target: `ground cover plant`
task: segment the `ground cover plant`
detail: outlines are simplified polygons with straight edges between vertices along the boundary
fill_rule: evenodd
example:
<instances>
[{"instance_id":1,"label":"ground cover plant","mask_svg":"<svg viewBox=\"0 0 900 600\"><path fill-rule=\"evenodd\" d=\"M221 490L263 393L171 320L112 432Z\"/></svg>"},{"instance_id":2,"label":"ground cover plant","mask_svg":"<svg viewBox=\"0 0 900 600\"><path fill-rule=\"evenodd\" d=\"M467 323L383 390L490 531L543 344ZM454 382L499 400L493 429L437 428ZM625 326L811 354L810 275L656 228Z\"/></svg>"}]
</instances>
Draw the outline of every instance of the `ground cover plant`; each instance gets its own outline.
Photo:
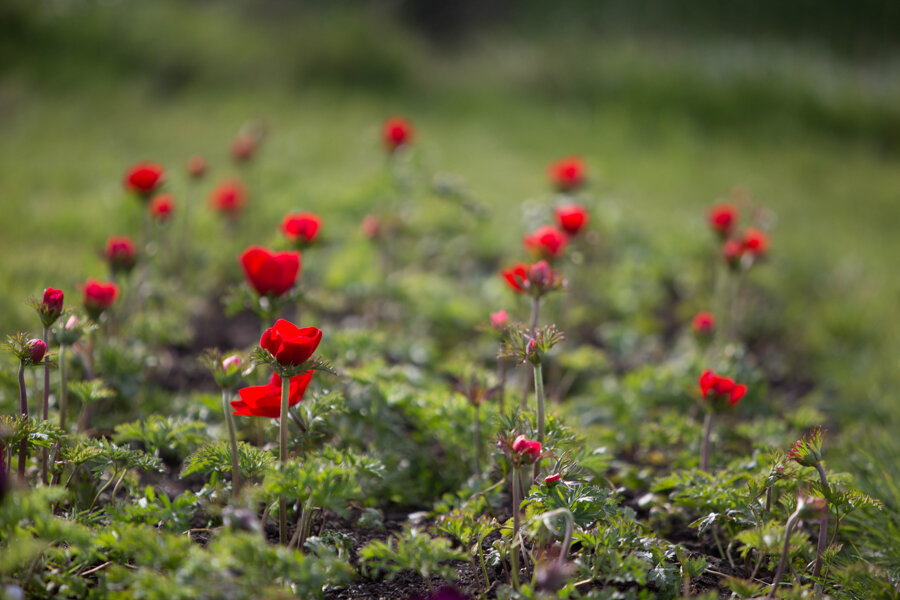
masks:
<instances>
[{"instance_id":1,"label":"ground cover plant","mask_svg":"<svg viewBox=\"0 0 900 600\"><path fill-rule=\"evenodd\" d=\"M900 590L900 532L890 410L882 398L866 406L838 397L825 372L844 359L875 387L884 373L862 361L877 337L852 314L859 298L829 303L815 297L822 280L790 260L790 233L803 225L796 212L772 206L755 188L724 184L697 205L678 205L688 227L635 218L603 181L605 167L580 145L518 164L524 201L492 202L442 150L452 128L426 112L417 119L389 95L351 119L358 130L334 145L362 156L369 169L305 188L306 173L275 151L300 142L276 120L249 118L211 146L192 145L190 134L122 153L97 173L103 197L81 199L80 211L106 214L91 224L86 259L63 255L48 264L16 245L3 273L29 266L3 296L5 349L0 380L0 598L101 598L894 598ZM509 158L484 151L469 163L490 173ZM33 225L53 235L62 217L42 214ZM850 286L836 273L827 291ZM852 348L828 351L838 341Z\"/></svg>"}]
</instances>

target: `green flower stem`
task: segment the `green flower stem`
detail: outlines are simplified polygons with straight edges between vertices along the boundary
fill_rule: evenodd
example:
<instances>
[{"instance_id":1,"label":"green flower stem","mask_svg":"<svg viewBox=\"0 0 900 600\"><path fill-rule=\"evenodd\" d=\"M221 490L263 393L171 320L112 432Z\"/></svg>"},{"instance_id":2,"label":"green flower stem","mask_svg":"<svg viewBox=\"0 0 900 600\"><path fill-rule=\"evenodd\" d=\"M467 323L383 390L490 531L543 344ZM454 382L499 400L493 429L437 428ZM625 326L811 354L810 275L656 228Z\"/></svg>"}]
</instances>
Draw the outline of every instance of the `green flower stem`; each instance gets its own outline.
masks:
<instances>
[{"instance_id":1,"label":"green flower stem","mask_svg":"<svg viewBox=\"0 0 900 600\"><path fill-rule=\"evenodd\" d=\"M710 442L713 417L712 411L707 411L704 422L703 429L703 436L701 445L700 468L703 471L709 471L710 452Z\"/></svg>"},{"instance_id":2,"label":"green flower stem","mask_svg":"<svg viewBox=\"0 0 900 600\"><path fill-rule=\"evenodd\" d=\"M519 488L520 484L519 482L520 478L519 469L513 466L512 475L512 499L513 521L513 533L510 548L510 558L513 583L514 588L518 589L519 585L518 574L518 556L519 550L516 543L519 534L520 522L519 507L521 503Z\"/></svg>"},{"instance_id":3,"label":"green flower stem","mask_svg":"<svg viewBox=\"0 0 900 600\"><path fill-rule=\"evenodd\" d=\"M282 376L282 392L280 412L280 454L279 458L282 465L287 462L288 416L290 384L290 378L286 376ZM287 506L286 500L282 498L279 504L279 538L282 545L287 544L287 521L286 514Z\"/></svg>"},{"instance_id":4,"label":"green flower stem","mask_svg":"<svg viewBox=\"0 0 900 600\"><path fill-rule=\"evenodd\" d=\"M480 429L479 406L477 403L473 404L474 416L473 428L474 440L475 475L477 479L480 479L482 470L481 469L481 440Z\"/></svg>"},{"instance_id":5,"label":"green flower stem","mask_svg":"<svg viewBox=\"0 0 900 600\"><path fill-rule=\"evenodd\" d=\"M66 346L61 344L59 357L60 379L60 429L65 431L66 427L68 396L67 377Z\"/></svg>"},{"instance_id":6,"label":"green flower stem","mask_svg":"<svg viewBox=\"0 0 900 600\"><path fill-rule=\"evenodd\" d=\"M543 444L545 435L545 413L544 388L541 364L533 365L535 394L537 410L537 425L538 429L537 436L537 441ZM540 471L540 458L534 464L533 478L536 479Z\"/></svg>"},{"instance_id":7,"label":"green flower stem","mask_svg":"<svg viewBox=\"0 0 900 600\"><path fill-rule=\"evenodd\" d=\"M498 358L497 368L498 386L499 387L497 395L499 410L501 414L505 414L505 408L504 404L505 398L506 374L506 360L502 358Z\"/></svg>"},{"instance_id":8,"label":"green flower stem","mask_svg":"<svg viewBox=\"0 0 900 600\"><path fill-rule=\"evenodd\" d=\"M778 567L774 576L772 585L765 599L772 599L784 573L790 546L790 539L795 525L799 517L799 508L789 518L786 524L785 531L785 537L782 551Z\"/></svg>"},{"instance_id":9,"label":"green flower stem","mask_svg":"<svg viewBox=\"0 0 900 600\"><path fill-rule=\"evenodd\" d=\"M539 319L540 307L541 301L539 296L534 296L532 302L532 306L530 328L530 334L533 339L535 337ZM527 375L526 375L523 382L523 386L522 409L526 408L529 383Z\"/></svg>"},{"instance_id":10,"label":"green flower stem","mask_svg":"<svg viewBox=\"0 0 900 600\"><path fill-rule=\"evenodd\" d=\"M238 496L241 484L240 477L240 473L239 454L236 435L236 429L229 399L230 393L228 389L223 389L222 396L222 404L228 429L232 462L232 489L234 499Z\"/></svg>"},{"instance_id":11,"label":"green flower stem","mask_svg":"<svg viewBox=\"0 0 900 600\"><path fill-rule=\"evenodd\" d=\"M24 373L25 373L25 364L23 359L19 364L18 373L18 380L20 396L20 407L22 416L27 418L28 414L27 396ZM27 452L28 446L27 437L23 437L20 443L19 457L18 462L18 476L21 483L26 484L25 474L27 459Z\"/></svg>"},{"instance_id":12,"label":"green flower stem","mask_svg":"<svg viewBox=\"0 0 900 600\"><path fill-rule=\"evenodd\" d=\"M43 377L43 408L42 417L44 421L48 421L49 405L50 369L49 361L44 360ZM45 484L49 484L48 471L48 450L43 448L41 465L42 473L42 477ZM49 332L48 327L44 326L42 339L49 349Z\"/></svg>"},{"instance_id":13,"label":"green flower stem","mask_svg":"<svg viewBox=\"0 0 900 600\"><path fill-rule=\"evenodd\" d=\"M827 533L829 520L827 510L820 524L819 535L817 544L816 557L813 569L813 577L817 577L820 575L823 561L822 557L827 546ZM828 497L830 490L825 471L820 462L816 462L815 466L820 478L823 496Z\"/></svg>"}]
</instances>

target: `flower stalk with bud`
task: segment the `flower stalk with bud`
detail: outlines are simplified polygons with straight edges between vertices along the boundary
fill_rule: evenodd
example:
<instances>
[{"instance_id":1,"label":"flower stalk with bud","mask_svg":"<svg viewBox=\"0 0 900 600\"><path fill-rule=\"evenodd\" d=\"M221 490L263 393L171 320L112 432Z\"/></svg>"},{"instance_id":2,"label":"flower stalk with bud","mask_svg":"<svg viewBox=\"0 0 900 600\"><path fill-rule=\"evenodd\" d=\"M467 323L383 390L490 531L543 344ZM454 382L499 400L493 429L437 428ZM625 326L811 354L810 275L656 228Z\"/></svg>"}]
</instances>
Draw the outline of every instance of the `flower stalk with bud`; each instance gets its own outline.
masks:
<instances>
[{"instance_id":1,"label":"flower stalk with bud","mask_svg":"<svg viewBox=\"0 0 900 600\"><path fill-rule=\"evenodd\" d=\"M825 470L821 463L824 430L817 426L812 429L794 444L788 454L788 458L805 467L815 468L819 476L823 495L827 498L830 494L830 489ZM827 544L828 513L826 500L821 499L825 504L825 513L821 520L816 552L816 558L813 569L813 577L818 577L821 572L823 557Z\"/></svg>"},{"instance_id":2,"label":"flower stalk with bud","mask_svg":"<svg viewBox=\"0 0 900 600\"><path fill-rule=\"evenodd\" d=\"M513 528L512 543L510 555L511 567L514 587L518 588L518 555L520 550L518 545L520 525L520 510L522 501L521 494L521 472L523 468L539 462L543 453L541 441L530 440L522 433L515 438L499 436L497 443L509 460L512 468L511 496L512 498Z\"/></svg>"},{"instance_id":3,"label":"flower stalk with bud","mask_svg":"<svg viewBox=\"0 0 900 600\"><path fill-rule=\"evenodd\" d=\"M27 390L25 382L25 368L29 366L39 366L50 359L46 355L47 345L41 338L28 339L24 333L17 333L7 338L6 347L19 360L18 373L18 380L20 403L20 411L22 416L27 418L29 414L27 399ZM20 482L25 483L25 474L28 455L28 441L27 436L21 439L18 462L18 475Z\"/></svg>"},{"instance_id":4,"label":"flower stalk with bud","mask_svg":"<svg viewBox=\"0 0 900 600\"><path fill-rule=\"evenodd\" d=\"M240 464L240 458L237 441L236 428L232 411L231 395L241 380L243 360L239 354L232 354L223 359L218 351L208 352L204 359L208 367L212 369L215 381L222 389L222 405L229 436L229 440L232 463L232 494L235 499L239 494L241 485Z\"/></svg>"},{"instance_id":5,"label":"flower stalk with bud","mask_svg":"<svg viewBox=\"0 0 900 600\"><path fill-rule=\"evenodd\" d=\"M704 471L709 471L711 433L712 429L713 415L722 412L736 405L747 392L747 385L738 384L731 378L719 375L710 370L706 370L701 375L698 381L702 397L705 401L706 413L703 428L703 436L701 444L700 469Z\"/></svg>"},{"instance_id":6,"label":"flower stalk with bud","mask_svg":"<svg viewBox=\"0 0 900 600\"><path fill-rule=\"evenodd\" d=\"M805 496L801 494L797 499L797 508L789 517L785 527L783 547L778 566L774 576L772 586L764 599L768 600L773 598L784 573L789 553L791 536L796 525L801 519L821 521L824 525L827 520L827 504L823 498Z\"/></svg>"}]
</instances>

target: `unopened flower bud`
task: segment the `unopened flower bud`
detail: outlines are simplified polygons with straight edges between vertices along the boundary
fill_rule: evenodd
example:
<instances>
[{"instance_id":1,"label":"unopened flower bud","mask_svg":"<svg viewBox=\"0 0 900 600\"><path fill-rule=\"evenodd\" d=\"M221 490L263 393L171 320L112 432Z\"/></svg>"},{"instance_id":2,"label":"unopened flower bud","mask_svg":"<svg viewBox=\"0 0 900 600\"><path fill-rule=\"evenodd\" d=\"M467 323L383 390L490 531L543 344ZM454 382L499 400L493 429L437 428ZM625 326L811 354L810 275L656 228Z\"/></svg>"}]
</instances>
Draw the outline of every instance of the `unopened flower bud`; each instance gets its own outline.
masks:
<instances>
[{"instance_id":1,"label":"unopened flower bud","mask_svg":"<svg viewBox=\"0 0 900 600\"><path fill-rule=\"evenodd\" d=\"M500 330L507 326L508 320L508 315L505 310L501 310L490 314L491 326L496 330Z\"/></svg>"},{"instance_id":2,"label":"unopened flower bud","mask_svg":"<svg viewBox=\"0 0 900 600\"><path fill-rule=\"evenodd\" d=\"M62 313L63 307L64 295L62 291L49 286L44 292L42 301L38 308L38 310L43 325L48 328L53 325Z\"/></svg>"},{"instance_id":3,"label":"unopened flower bud","mask_svg":"<svg viewBox=\"0 0 900 600\"><path fill-rule=\"evenodd\" d=\"M529 280L532 286L539 288L545 288L549 286L551 282L551 270L549 264L545 259L532 264L529 270Z\"/></svg>"},{"instance_id":4,"label":"unopened flower bud","mask_svg":"<svg viewBox=\"0 0 900 600\"><path fill-rule=\"evenodd\" d=\"M561 474L555 473L544 478L544 484L548 487L552 488L559 484L561 480Z\"/></svg>"},{"instance_id":5,"label":"unopened flower bud","mask_svg":"<svg viewBox=\"0 0 900 600\"><path fill-rule=\"evenodd\" d=\"M41 339L36 338L30 340L25 344L29 352L28 358L31 364L39 364L44 357L47 349L47 344Z\"/></svg>"},{"instance_id":6,"label":"unopened flower bud","mask_svg":"<svg viewBox=\"0 0 900 600\"><path fill-rule=\"evenodd\" d=\"M541 457L542 449L541 442L530 440L523 434L518 436L514 441L512 445L512 450L520 459L523 463L528 464L534 463Z\"/></svg>"}]
</instances>

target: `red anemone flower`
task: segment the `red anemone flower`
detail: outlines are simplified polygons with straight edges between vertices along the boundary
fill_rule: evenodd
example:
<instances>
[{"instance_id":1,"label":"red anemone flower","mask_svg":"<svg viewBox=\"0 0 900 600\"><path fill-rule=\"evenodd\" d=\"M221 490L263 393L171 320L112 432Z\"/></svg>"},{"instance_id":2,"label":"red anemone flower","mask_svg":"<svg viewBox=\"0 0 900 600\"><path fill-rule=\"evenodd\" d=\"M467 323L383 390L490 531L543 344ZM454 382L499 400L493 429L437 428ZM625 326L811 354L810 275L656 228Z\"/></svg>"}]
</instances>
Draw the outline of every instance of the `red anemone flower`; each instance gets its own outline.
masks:
<instances>
[{"instance_id":1,"label":"red anemone flower","mask_svg":"<svg viewBox=\"0 0 900 600\"><path fill-rule=\"evenodd\" d=\"M744 251L756 257L764 256L768 252L769 243L768 238L765 233L755 228L749 228L745 230L743 237L742 246Z\"/></svg>"},{"instance_id":2,"label":"red anemone flower","mask_svg":"<svg viewBox=\"0 0 900 600\"><path fill-rule=\"evenodd\" d=\"M579 157L571 156L550 164L548 168L548 173L551 181L558 190L562 192L571 192L576 190L584 184L586 177L586 169L583 161Z\"/></svg>"},{"instance_id":3,"label":"red anemone flower","mask_svg":"<svg viewBox=\"0 0 900 600\"><path fill-rule=\"evenodd\" d=\"M268 383L264 385L247 387L239 390L240 399L230 401L234 411L233 415L273 418L280 418L282 379L274 372ZM306 371L290 379L289 406L293 406L300 402L312 378L313 371Z\"/></svg>"},{"instance_id":4,"label":"red anemone flower","mask_svg":"<svg viewBox=\"0 0 900 600\"><path fill-rule=\"evenodd\" d=\"M161 223L167 221L174 210L175 204L174 197L170 194L163 194L154 197L150 203L149 208L151 216L157 221Z\"/></svg>"},{"instance_id":5,"label":"red anemone flower","mask_svg":"<svg viewBox=\"0 0 900 600\"><path fill-rule=\"evenodd\" d=\"M130 272L136 264L136 251L134 243L130 238L125 236L119 237L114 236L109 238L106 245L105 256L113 273Z\"/></svg>"},{"instance_id":6,"label":"red anemone flower","mask_svg":"<svg viewBox=\"0 0 900 600\"><path fill-rule=\"evenodd\" d=\"M282 295L293 287L300 271L300 255L297 251L276 252L257 246L251 246L244 251L239 258L247 281L250 285L260 296L269 295L277 297Z\"/></svg>"},{"instance_id":7,"label":"red anemone flower","mask_svg":"<svg viewBox=\"0 0 900 600\"><path fill-rule=\"evenodd\" d=\"M293 213L285 216L281 226L282 231L289 240L294 243L305 244L311 244L317 237L321 224L321 219L317 215L310 213Z\"/></svg>"},{"instance_id":8,"label":"red anemone flower","mask_svg":"<svg viewBox=\"0 0 900 600\"><path fill-rule=\"evenodd\" d=\"M719 235L723 238L728 238L737 222L738 214L736 207L730 204L717 204L710 209L707 216L710 227Z\"/></svg>"},{"instance_id":9,"label":"red anemone flower","mask_svg":"<svg viewBox=\"0 0 900 600\"><path fill-rule=\"evenodd\" d=\"M233 217L237 216L243 208L246 201L247 194L246 189L239 181L230 181L221 184L212 190L210 197L210 204L214 210Z\"/></svg>"},{"instance_id":10,"label":"red anemone flower","mask_svg":"<svg viewBox=\"0 0 900 600\"><path fill-rule=\"evenodd\" d=\"M523 237L523 243L526 249L540 257L548 259L553 259L558 257L563 251L568 243L568 237L564 232L554 226L546 225Z\"/></svg>"},{"instance_id":11,"label":"red anemone flower","mask_svg":"<svg viewBox=\"0 0 900 600\"><path fill-rule=\"evenodd\" d=\"M147 162L140 162L131 167L126 173L124 180L124 185L127 190L137 194L146 199L150 197L157 189L161 185L164 173L163 168L158 164Z\"/></svg>"},{"instance_id":12,"label":"red anemone flower","mask_svg":"<svg viewBox=\"0 0 900 600\"><path fill-rule=\"evenodd\" d=\"M205 174L208 167L205 158L201 156L193 156L188 159L187 165L187 169L190 176L195 179L201 179Z\"/></svg>"},{"instance_id":13,"label":"red anemone flower","mask_svg":"<svg viewBox=\"0 0 900 600\"><path fill-rule=\"evenodd\" d=\"M576 235L587 223L589 219L589 215L586 209L582 205L576 204L558 207L555 211L556 220L560 227L570 235Z\"/></svg>"},{"instance_id":14,"label":"red anemone flower","mask_svg":"<svg viewBox=\"0 0 900 600\"><path fill-rule=\"evenodd\" d=\"M522 458L524 463L535 463L541 456L542 448L542 444L537 441L530 440L524 435L519 435L514 441L512 445L512 450Z\"/></svg>"},{"instance_id":15,"label":"red anemone flower","mask_svg":"<svg viewBox=\"0 0 900 600\"><path fill-rule=\"evenodd\" d=\"M314 327L299 328L295 324L280 318L274 325L263 333L260 340L260 347L268 351L281 366L299 366L308 360L316 350L322 338L322 331Z\"/></svg>"},{"instance_id":16,"label":"red anemone flower","mask_svg":"<svg viewBox=\"0 0 900 600\"><path fill-rule=\"evenodd\" d=\"M90 317L94 320L98 320L101 314L115 303L119 293L118 286L114 283L100 282L94 279L88 279L82 288L83 292L83 304Z\"/></svg>"},{"instance_id":17,"label":"red anemone flower","mask_svg":"<svg viewBox=\"0 0 900 600\"><path fill-rule=\"evenodd\" d=\"M524 293L528 291L529 269L529 265L525 263L517 263L508 269L501 271L502 276L513 291L520 293Z\"/></svg>"},{"instance_id":18,"label":"red anemone flower","mask_svg":"<svg viewBox=\"0 0 900 600\"><path fill-rule=\"evenodd\" d=\"M384 123L382 133L383 142L388 151L393 152L400 147L410 143L414 134L414 130L411 124L406 120L400 117L390 117Z\"/></svg>"},{"instance_id":19,"label":"red anemone flower","mask_svg":"<svg viewBox=\"0 0 900 600\"><path fill-rule=\"evenodd\" d=\"M692 329L695 334L700 337L709 337L713 334L715 327L715 318L712 313L705 311L701 311L695 315L692 321Z\"/></svg>"},{"instance_id":20,"label":"red anemone flower","mask_svg":"<svg viewBox=\"0 0 900 600\"><path fill-rule=\"evenodd\" d=\"M730 405L736 405L743 397L747 391L747 386L742 384L738 384L731 378L718 375L711 370L706 370L701 375L698 381L701 392L704 398L709 399L711 395L713 399L727 399Z\"/></svg>"}]
</instances>

